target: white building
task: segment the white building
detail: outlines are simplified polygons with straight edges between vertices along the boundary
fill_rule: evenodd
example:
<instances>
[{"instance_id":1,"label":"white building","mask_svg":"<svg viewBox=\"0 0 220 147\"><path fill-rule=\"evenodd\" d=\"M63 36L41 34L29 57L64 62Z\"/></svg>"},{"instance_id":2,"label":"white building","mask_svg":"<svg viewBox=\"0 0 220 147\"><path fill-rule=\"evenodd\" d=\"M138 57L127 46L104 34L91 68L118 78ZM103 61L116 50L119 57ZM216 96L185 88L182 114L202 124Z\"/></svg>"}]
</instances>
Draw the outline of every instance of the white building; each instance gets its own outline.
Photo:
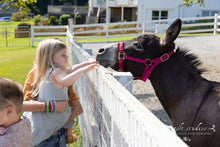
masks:
<instances>
[{"instance_id":1,"label":"white building","mask_svg":"<svg viewBox=\"0 0 220 147\"><path fill-rule=\"evenodd\" d=\"M220 0L205 0L205 7L194 4L193 6L189 7L184 6L180 7L184 0L89 0L89 15L95 12L95 16L98 17L100 16L100 12L107 13L109 20L109 22L114 22L127 20L128 21L136 21L136 20L140 22L144 20L148 20L148 21L152 20L165 19L189 17L213 16L216 13L220 14Z\"/></svg>"},{"instance_id":2,"label":"white building","mask_svg":"<svg viewBox=\"0 0 220 147\"><path fill-rule=\"evenodd\" d=\"M220 0L205 0L205 6L196 6L196 4L190 7L182 6L181 5L183 2L183 0L139 0L138 7L138 21L145 20L149 20L167 19L176 18L193 17L210 16L214 16L215 12L216 13L220 14Z\"/></svg>"}]
</instances>

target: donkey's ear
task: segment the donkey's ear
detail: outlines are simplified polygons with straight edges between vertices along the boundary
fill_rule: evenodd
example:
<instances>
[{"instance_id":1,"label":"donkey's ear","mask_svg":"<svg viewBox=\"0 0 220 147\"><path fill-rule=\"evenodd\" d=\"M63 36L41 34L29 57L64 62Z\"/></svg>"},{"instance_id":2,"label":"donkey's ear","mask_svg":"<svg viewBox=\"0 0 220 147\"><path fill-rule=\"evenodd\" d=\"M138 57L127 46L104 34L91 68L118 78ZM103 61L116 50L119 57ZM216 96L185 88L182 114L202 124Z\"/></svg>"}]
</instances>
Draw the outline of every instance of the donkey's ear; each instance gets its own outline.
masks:
<instances>
[{"instance_id":1,"label":"donkey's ear","mask_svg":"<svg viewBox=\"0 0 220 147\"><path fill-rule=\"evenodd\" d=\"M160 40L160 44L162 45L166 45L173 42L178 36L180 32L181 28L181 19L177 18L179 19L177 19L174 21L163 35Z\"/></svg>"}]
</instances>

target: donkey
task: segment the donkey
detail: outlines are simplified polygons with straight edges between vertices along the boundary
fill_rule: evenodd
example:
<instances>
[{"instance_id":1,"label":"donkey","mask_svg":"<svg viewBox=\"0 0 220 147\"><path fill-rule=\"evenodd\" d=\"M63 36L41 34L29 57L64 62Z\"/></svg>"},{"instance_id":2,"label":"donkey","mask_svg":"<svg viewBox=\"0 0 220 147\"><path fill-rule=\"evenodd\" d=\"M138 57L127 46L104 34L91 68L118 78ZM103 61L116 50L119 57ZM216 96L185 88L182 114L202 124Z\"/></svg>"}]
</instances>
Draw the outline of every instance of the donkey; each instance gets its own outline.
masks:
<instances>
[{"instance_id":1,"label":"donkey","mask_svg":"<svg viewBox=\"0 0 220 147\"><path fill-rule=\"evenodd\" d=\"M118 43L105 48L100 48L95 60L105 67L110 67L118 71L131 72L134 78L145 81L149 79L154 89L156 94L165 110L170 118L173 126L175 129L178 136L186 142L189 146L196 147L220 147L220 82L209 81L202 77L201 75L204 69L198 67L201 63L195 55L186 50L179 47L176 47L174 41L178 36L181 29L181 19L176 19L170 26L161 38L154 35L146 35L140 36L132 40Z\"/></svg>"}]
</instances>

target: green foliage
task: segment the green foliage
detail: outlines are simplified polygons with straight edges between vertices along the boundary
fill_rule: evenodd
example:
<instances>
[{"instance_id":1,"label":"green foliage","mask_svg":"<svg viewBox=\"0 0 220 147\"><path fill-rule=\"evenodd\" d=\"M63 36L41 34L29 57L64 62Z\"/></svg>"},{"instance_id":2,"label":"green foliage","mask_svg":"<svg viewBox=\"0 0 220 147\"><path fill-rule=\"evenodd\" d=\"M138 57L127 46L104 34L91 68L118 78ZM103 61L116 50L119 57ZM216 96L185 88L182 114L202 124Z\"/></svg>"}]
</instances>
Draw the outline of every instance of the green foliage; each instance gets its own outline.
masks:
<instances>
[{"instance_id":1,"label":"green foliage","mask_svg":"<svg viewBox=\"0 0 220 147\"><path fill-rule=\"evenodd\" d=\"M39 15L36 15L33 19L35 25L37 25L40 21L44 20L43 19L42 15L38 14Z\"/></svg>"},{"instance_id":2,"label":"green foliage","mask_svg":"<svg viewBox=\"0 0 220 147\"><path fill-rule=\"evenodd\" d=\"M48 20L49 22L48 18L43 18L38 24L38 26L47 26L48 24Z\"/></svg>"},{"instance_id":3,"label":"green foliage","mask_svg":"<svg viewBox=\"0 0 220 147\"><path fill-rule=\"evenodd\" d=\"M68 19L71 18L73 18L68 14L64 14L60 16L59 21L59 25L68 25Z\"/></svg>"},{"instance_id":4,"label":"green foliage","mask_svg":"<svg viewBox=\"0 0 220 147\"><path fill-rule=\"evenodd\" d=\"M198 5L202 6L205 6L205 4L204 0L184 0L184 1L181 6L185 6L189 7L193 5L195 2L198 7Z\"/></svg>"},{"instance_id":5,"label":"green foliage","mask_svg":"<svg viewBox=\"0 0 220 147\"><path fill-rule=\"evenodd\" d=\"M74 24L75 25L81 24L81 16L80 15L76 15L75 17Z\"/></svg>"},{"instance_id":6,"label":"green foliage","mask_svg":"<svg viewBox=\"0 0 220 147\"><path fill-rule=\"evenodd\" d=\"M31 24L29 23L22 22L24 23L20 23L18 24L18 28L21 27L26 27L30 28L31 26Z\"/></svg>"},{"instance_id":7,"label":"green foliage","mask_svg":"<svg viewBox=\"0 0 220 147\"><path fill-rule=\"evenodd\" d=\"M21 11L20 12L16 12L12 14L12 16L11 20L18 21L25 20L23 19L28 19L29 17L27 12Z\"/></svg>"},{"instance_id":8,"label":"green foliage","mask_svg":"<svg viewBox=\"0 0 220 147\"><path fill-rule=\"evenodd\" d=\"M1 0L0 3L0 4L4 4L2 8L2 9L6 11L12 9L16 9L16 10L20 9L24 11L28 12L31 10L26 6L29 5L30 5L37 2L37 0L18 0L14 1L8 0Z\"/></svg>"},{"instance_id":9,"label":"green foliage","mask_svg":"<svg viewBox=\"0 0 220 147\"><path fill-rule=\"evenodd\" d=\"M56 16L51 16L48 22L48 25L58 25L58 20Z\"/></svg>"},{"instance_id":10,"label":"green foliage","mask_svg":"<svg viewBox=\"0 0 220 147\"><path fill-rule=\"evenodd\" d=\"M82 147L82 137L81 130L80 130L78 122L79 122L78 117L75 119L75 124L74 122L72 133L76 135L77 137L77 141L72 144L70 144L74 147Z\"/></svg>"}]
</instances>

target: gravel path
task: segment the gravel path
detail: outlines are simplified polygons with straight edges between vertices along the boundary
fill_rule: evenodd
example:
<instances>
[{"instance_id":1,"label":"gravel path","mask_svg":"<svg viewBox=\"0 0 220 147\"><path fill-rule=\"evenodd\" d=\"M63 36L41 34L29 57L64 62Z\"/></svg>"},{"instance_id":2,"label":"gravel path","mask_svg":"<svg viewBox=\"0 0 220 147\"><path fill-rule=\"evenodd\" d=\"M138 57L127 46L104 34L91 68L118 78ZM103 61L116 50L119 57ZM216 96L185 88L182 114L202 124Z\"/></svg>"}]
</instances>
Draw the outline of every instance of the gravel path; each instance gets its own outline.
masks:
<instances>
[{"instance_id":1,"label":"gravel path","mask_svg":"<svg viewBox=\"0 0 220 147\"><path fill-rule=\"evenodd\" d=\"M198 36L196 37L180 37L175 41L178 46L188 49L190 52L196 54L198 57L202 62L202 67L206 68L208 70L202 75L206 78L213 81L219 81L220 83L220 57L218 57L220 54L220 36ZM149 81L145 82L139 80L133 82L133 95L144 105L162 121L167 125L171 125L170 121L166 113L157 98L151 85ZM97 54L98 49L104 47L104 46L114 44L112 43L85 43L81 46L86 49L92 49L93 51L93 55Z\"/></svg>"}]
</instances>

